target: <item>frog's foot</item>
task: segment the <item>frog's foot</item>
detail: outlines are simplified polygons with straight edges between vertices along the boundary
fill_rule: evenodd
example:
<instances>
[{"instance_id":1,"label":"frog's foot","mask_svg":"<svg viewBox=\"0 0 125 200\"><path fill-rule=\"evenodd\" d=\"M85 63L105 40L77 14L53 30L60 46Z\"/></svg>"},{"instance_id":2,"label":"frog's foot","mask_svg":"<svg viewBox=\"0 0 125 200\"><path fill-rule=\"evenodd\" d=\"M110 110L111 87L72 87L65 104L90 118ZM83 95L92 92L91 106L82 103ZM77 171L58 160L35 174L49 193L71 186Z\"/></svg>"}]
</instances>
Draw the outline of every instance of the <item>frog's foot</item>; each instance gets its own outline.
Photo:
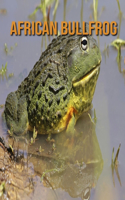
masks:
<instances>
[{"instance_id":1,"label":"frog's foot","mask_svg":"<svg viewBox=\"0 0 125 200\"><path fill-rule=\"evenodd\" d=\"M13 92L11 92L7 97L6 101L5 106L4 114L5 118L8 128L10 128L13 132L13 133L17 134L17 135L26 133L27 128L28 124L28 120L27 105L26 98L27 97L23 96L18 100L16 94Z\"/></svg>"},{"instance_id":2,"label":"frog's foot","mask_svg":"<svg viewBox=\"0 0 125 200\"><path fill-rule=\"evenodd\" d=\"M69 136L73 136L75 132L75 131L74 127L76 122L75 118L75 114L76 110L75 112L73 108L71 108L69 112L68 117L67 125L66 132Z\"/></svg>"}]
</instances>

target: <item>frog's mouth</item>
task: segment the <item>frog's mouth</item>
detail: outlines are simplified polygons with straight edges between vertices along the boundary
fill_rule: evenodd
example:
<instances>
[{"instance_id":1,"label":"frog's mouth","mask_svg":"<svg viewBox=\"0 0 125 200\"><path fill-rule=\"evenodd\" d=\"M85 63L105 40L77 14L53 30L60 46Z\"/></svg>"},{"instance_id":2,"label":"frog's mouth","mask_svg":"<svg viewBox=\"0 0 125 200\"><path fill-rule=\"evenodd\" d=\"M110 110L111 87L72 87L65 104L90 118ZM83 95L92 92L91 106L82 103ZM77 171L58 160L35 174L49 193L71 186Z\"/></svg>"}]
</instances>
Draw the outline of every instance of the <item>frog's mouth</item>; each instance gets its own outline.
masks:
<instances>
[{"instance_id":1,"label":"frog's mouth","mask_svg":"<svg viewBox=\"0 0 125 200\"><path fill-rule=\"evenodd\" d=\"M80 84L81 85L82 84L83 85L91 79L89 78L92 78L96 73L98 76L99 72L101 61L99 61L99 63L95 66L97 67L95 67L88 72L82 77L77 80L73 81L73 86L75 87L79 85Z\"/></svg>"}]
</instances>

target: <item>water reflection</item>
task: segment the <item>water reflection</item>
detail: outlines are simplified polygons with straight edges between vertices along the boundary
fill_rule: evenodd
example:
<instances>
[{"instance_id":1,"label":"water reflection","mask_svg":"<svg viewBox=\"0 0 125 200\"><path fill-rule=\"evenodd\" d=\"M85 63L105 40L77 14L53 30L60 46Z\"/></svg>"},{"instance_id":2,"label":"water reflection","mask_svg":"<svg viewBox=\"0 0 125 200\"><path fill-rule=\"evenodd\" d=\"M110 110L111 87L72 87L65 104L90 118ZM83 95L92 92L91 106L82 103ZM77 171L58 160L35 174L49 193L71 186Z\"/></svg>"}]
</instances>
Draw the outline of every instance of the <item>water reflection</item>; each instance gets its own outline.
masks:
<instances>
[{"instance_id":1,"label":"water reflection","mask_svg":"<svg viewBox=\"0 0 125 200\"><path fill-rule=\"evenodd\" d=\"M103 167L103 160L98 141L96 136L95 127L87 113L79 119L76 128L76 134L70 138L63 132L57 135L53 135L49 142L46 140L48 136L39 136L34 144L30 146L30 138L32 137L32 133L27 134L26 138L7 138L6 142L10 144L15 152L15 162L9 164L9 168L11 172L11 176L8 170L5 171L9 173L7 180L5 180L7 185L11 178L11 185L13 181L13 188L17 187L16 188L16 193L18 194L20 188L27 186L24 191L23 196L27 195L27 200L31 193L35 192L34 196L38 188L42 187L36 197L41 197L41 191L42 195L47 192L47 196L44 200L48 199L48 195L53 192L53 199L62 199L59 191L69 197L65 199L79 198L84 199L88 199L91 195L91 189L96 186L97 181L102 171ZM18 184L17 177L23 182ZM38 150L41 145L41 151ZM28 197L26 192L30 192L29 193ZM12 175L16 173L16 176ZM41 183L41 177L43 178Z\"/></svg>"}]
</instances>

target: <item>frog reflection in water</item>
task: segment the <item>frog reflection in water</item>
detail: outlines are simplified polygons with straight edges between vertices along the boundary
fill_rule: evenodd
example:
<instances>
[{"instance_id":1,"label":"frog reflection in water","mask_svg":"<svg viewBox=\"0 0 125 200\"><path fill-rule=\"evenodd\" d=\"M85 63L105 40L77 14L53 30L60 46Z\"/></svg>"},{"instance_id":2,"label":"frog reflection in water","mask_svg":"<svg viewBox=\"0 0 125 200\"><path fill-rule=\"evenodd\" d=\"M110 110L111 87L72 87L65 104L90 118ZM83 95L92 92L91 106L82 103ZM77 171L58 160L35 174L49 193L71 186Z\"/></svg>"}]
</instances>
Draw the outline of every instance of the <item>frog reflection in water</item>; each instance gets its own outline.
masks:
<instances>
[{"instance_id":1,"label":"frog reflection in water","mask_svg":"<svg viewBox=\"0 0 125 200\"><path fill-rule=\"evenodd\" d=\"M95 126L90 119L87 112L78 120L76 127L78 133L82 130L82 133L74 135L73 138L74 141L72 143L64 133L54 136L56 146L56 150L53 154L53 161L47 160L45 165L41 164L35 168L38 172L42 167L42 171L46 171L44 182L45 186L51 187L54 189L62 188L66 192L73 198L81 197L82 200L88 200L91 195L91 189L96 186L97 181L102 171L103 167L103 161L101 152L97 138L95 130ZM54 154L56 155L57 152L59 152L59 156L58 163L56 157L54 161ZM52 169L57 169L50 172L48 171ZM57 193L57 197L61 195ZM83 119L85 123L83 126ZM30 160L33 161L33 159ZM45 164L45 159L44 162Z\"/></svg>"},{"instance_id":2,"label":"frog reflection in water","mask_svg":"<svg viewBox=\"0 0 125 200\"><path fill-rule=\"evenodd\" d=\"M98 141L96 136L95 129L95 125L91 121L87 112L78 121L76 126L77 132L73 137L74 143L69 139L68 135L62 133L52 136L55 141L55 149L56 150L52 151L52 143L45 141L46 136L37 135L39 139L34 144L28 147L28 159L28 163L22 167L23 160L19 158L17 164L16 162L11 165L9 156L9 164L10 162L9 169L7 165L4 167L4 171L0 171L4 181L5 176L5 193L14 194L12 195L16 197L11 199L15 200L17 195L19 199L25 199L30 200L31 196L35 199L58 199L63 200L65 195L66 199L76 198L84 200L88 200L91 195L91 189L95 186L100 175L102 171L103 165L102 155L100 149ZM19 143L14 144L14 148L16 149L16 145L22 151L24 143L20 139ZM40 153L33 150L40 146L45 149ZM9 138L9 144L13 144L13 139ZM40 180L43 174L45 175L43 178L43 186ZM0 162L0 169L3 169L3 162ZM7 156L3 159L7 164ZM32 187L28 186L31 184L31 179L33 183ZM49 193L53 191L50 198ZM81 122L84 120L85 121L85 125ZM60 198L55 198L55 194L59 197ZM19 163L21 163L21 167L19 167ZM53 190L49 190L50 186ZM67 197L69 193L70 197ZM26 166L29 167L25 169ZM48 151L50 152L48 155ZM56 189L60 188L60 190Z\"/></svg>"},{"instance_id":3,"label":"frog reflection in water","mask_svg":"<svg viewBox=\"0 0 125 200\"><path fill-rule=\"evenodd\" d=\"M42 54L40 58L28 75L24 80L18 87L17 91L12 92L8 95L6 100L4 114L7 125L10 129L11 125L15 134L21 134L26 133L27 129L33 131L34 125L39 134L57 133L63 131L65 128L67 132L73 132L75 123L82 113L90 109L92 100L94 93L99 73L101 60L101 54L95 39L91 36L77 35L68 35L64 36L60 35L49 44L47 48ZM88 32L87 24L86 26L86 31ZM80 30L81 34L83 32Z\"/></svg>"}]
</instances>

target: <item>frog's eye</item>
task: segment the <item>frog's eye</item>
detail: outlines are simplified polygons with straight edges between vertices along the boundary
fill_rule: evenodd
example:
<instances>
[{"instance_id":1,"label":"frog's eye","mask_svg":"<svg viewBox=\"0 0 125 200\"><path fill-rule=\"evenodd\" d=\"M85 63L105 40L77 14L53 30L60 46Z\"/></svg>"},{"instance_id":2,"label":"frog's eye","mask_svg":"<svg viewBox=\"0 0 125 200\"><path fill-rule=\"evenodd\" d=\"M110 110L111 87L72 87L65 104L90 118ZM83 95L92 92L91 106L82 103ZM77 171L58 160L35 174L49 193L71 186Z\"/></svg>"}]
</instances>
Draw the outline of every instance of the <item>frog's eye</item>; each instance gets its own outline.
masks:
<instances>
[{"instance_id":1,"label":"frog's eye","mask_svg":"<svg viewBox=\"0 0 125 200\"><path fill-rule=\"evenodd\" d=\"M81 46L83 50L87 50L88 46L88 41L87 37L82 37L81 42Z\"/></svg>"}]
</instances>

